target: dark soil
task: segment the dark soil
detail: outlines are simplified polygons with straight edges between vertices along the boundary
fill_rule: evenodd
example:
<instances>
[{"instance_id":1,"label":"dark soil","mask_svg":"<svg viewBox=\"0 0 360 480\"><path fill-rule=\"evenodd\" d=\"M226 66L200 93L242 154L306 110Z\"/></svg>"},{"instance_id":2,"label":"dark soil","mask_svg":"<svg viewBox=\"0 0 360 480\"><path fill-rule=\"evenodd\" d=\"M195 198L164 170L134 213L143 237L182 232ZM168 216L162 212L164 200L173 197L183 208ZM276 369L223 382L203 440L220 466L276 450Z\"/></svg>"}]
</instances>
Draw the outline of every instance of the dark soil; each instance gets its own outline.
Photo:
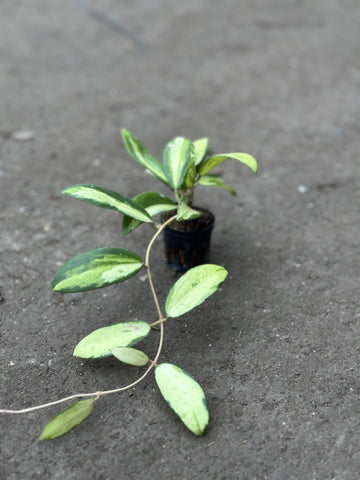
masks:
<instances>
[{"instance_id":1,"label":"dark soil","mask_svg":"<svg viewBox=\"0 0 360 480\"><path fill-rule=\"evenodd\" d=\"M214 224L215 219L213 214L209 211L200 207L191 207L195 210L203 212L201 216L195 219L191 220L177 221L173 221L169 227L170 228L178 231L197 232L207 228ZM164 222L176 214L176 209L168 212L163 212L161 215L162 221Z\"/></svg>"}]
</instances>

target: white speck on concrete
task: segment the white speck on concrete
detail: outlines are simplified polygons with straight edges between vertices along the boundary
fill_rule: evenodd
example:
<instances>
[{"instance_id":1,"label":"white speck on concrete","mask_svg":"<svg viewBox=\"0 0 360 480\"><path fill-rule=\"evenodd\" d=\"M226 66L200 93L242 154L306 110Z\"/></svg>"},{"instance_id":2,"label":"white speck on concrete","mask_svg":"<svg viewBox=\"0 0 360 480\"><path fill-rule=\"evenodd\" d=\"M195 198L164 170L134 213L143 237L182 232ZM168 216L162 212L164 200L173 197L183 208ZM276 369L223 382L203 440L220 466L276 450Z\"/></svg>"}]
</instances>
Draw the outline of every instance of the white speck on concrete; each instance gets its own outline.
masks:
<instances>
[{"instance_id":1,"label":"white speck on concrete","mask_svg":"<svg viewBox=\"0 0 360 480\"><path fill-rule=\"evenodd\" d=\"M302 194L306 194L309 190L309 188L307 186L303 185L298 185L297 188L298 193Z\"/></svg>"},{"instance_id":2,"label":"white speck on concrete","mask_svg":"<svg viewBox=\"0 0 360 480\"><path fill-rule=\"evenodd\" d=\"M35 138L35 135L33 131L29 130L19 130L15 132L14 132L11 137L14 141L20 142L24 142L32 140Z\"/></svg>"}]
</instances>

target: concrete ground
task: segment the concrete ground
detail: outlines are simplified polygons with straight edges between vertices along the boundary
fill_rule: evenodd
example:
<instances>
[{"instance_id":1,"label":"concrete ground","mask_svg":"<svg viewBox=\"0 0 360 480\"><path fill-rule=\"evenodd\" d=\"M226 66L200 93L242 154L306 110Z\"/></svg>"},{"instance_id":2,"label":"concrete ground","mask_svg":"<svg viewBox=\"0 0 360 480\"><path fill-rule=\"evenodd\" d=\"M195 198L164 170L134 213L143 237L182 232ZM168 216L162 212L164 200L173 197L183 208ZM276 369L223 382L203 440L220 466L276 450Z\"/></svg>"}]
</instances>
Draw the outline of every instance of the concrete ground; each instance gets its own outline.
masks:
<instances>
[{"instance_id":1,"label":"concrete ground","mask_svg":"<svg viewBox=\"0 0 360 480\"><path fill-rule=\"evenodd\" d=\"M159 158L166 141L179 134L194 138L209 136L214 151L246 151L258 158L260 169L256 176L233 160L220 167L226 181L239 191L234 200L226 191L204 188L197 193L197 204L211 208L217 217L210 260L227 268L230 274L221 291L183 319L167 323L162 360L181 366L198 380L206 392L212 421L205 436L198 438L189 433L162 399L151 376L130 392L106 397L98 402L91 417L68 435L48 443L38 441L43 426L62 406L25 415L1 415L0 479L102 480L123 479L357 480L360 472L359 401L360 258L359 237L360 197L360 66L359 43L360 5L358 0L225 0L81 1L3 0L0 5L0 223L0 330L1 392L0 408L24 408L75 393L123 386L139 376L142 370L124 367L114 360L85 361L71 356L73 348L83 336L102 326L135 319L152 322L156 318L152 298L141 274L122 284L98 291L64 295L51 292L51 280L60 265L76 253L102 246L118 246L131 249L143 256L151 231L145 226L122 239L119 215L59 195L62 189L77 182L103 185L129 196L159 188L125 152L118 130L126 126ZM152 260L154 281L162 302L175 279L164 263L161 243L157 244ZM156 350L157 332L143 343L152 356Z\"/></svg>"}]
</instances>

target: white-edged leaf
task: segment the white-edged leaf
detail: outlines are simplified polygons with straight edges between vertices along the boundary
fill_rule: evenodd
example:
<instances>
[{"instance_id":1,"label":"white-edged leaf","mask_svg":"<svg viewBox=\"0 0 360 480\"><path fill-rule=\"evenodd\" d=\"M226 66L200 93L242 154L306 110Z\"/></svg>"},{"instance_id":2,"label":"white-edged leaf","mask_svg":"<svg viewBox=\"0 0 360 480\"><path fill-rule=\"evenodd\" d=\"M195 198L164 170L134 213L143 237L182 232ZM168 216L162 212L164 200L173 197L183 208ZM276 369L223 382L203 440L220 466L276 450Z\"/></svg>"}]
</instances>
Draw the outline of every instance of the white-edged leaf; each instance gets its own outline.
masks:
<instances>
[{"instance_id":1,"label":"white-edged leaf","mask_svg":"<svg viewBox=\"0 0 360 480\"><path fill-rule=\"evenodd\" d=\"M169 211L173 210L177 206L174 202L164 195L156 192L145 192L140 194L133 198L134 203L135 202L146 210L148 214L152 217L162 212ZM122 233L124 236L132 231L144 222L140 221L125 215L123 218L122 227Z\"/></svg>"},{"instance_id":2,"label":"white-edged leaf","mask_svg":"<svg viewBox=\"0 0 360 480\"><path fill-rule=\"evenodd\" d=\"M180 188L184 180L185 175L193 160L192 150L193 150L192 144L189 139L182 137L176 137L169 141L164 150L163 157L163 163L164 171L170 186L174 189Z\"/></svg>"},{"instance_id":3,"label":"white-edged leaf","mask_svg":"<svg viewBox=\"0 0 360 480\"><path fill-rule=\"evenodd\" d=\"M229 191L233 196L237 195L236 191L227 185L223 179L216 175L215 175L208 174L201 177L200 178L198 182L200 185L207 186L214 186L223 188Z\"/></svg>"},{"instance_id":4,"label":"white-edged leaf","mask_svg":"<svg viewBox=\"0 0 360 480\"><path fill-rule=\"evenodd\" d=\"M83 338L77 345L74 350L73 355L82 358L99 358L111 356L112 354L111 350L116 347L122 346L129 347L137 343L150 334L151 328L148 323L140 321L131 321L100 328Z\"/></svg>"},{"instance_id":5,"label":"white-edged leaf","mask_svg":"<svg viewBox=\"0 0 360 480\"><path fill-rule=\"evenodd\" d=\"M132 200L116 192L106 188L94 185L84 184L80 184L71 186L63 190L62 193L69 196L86 202L106 209L115 210L119 211L119 212L141 221L144 222L152 223L152 219L146 210Z\"/></svg>"},{"instance_id":6,"label":"white-edged leaf","mask_svg":"<svg viewBox=\"0 0 360 480\"><path fill-rule=\"evenodd\" d=\"M188 312L206 300L211 295L216 292L224 281L228 273L223 267L211 264L206 264L192 268L181 277L176 282L171 289L167 297L165 307L167 317L178 317Z\"/></svg>"},{"instance_id":7,"label":"white-edged leaf","mask_svg":"<svg viewBox=\"0 0 360 480\"><path fill-rule=\"evenodd\" d=\"M128 130L122 128L122 135L125 146L129 154L151 173L153 175L168 185L167 179L164 172L163 167L160 162L153 157L139 141L139 140L132 135Z\"/></svg>"},{"instance_id":8,"label":"white-edged leaf","mask_svg":"<svg viewBox=\"0 0 360 480\"><path fill-rule=\"evenodd\" d=\"M254 157L246 153L233 152L235 153L224 153L213 156L203 162L198 168L198 174L203 175L222 163L229 158L237 160L246 165L256 174L257 168L257 163Z\"/></svg>"},{"instance_id":9,"label":"white-edged leaf","mask_svg":"<svg viewBox=\"0 0 360 480\"><path fill-rule=\"evenodd\" d=\"M140 257L134 253L123 249L112 247L104 247L82 253L72 258L61 267L54 277L52 284L53 291L68 293L87 291L107 286L116 283L121 282L137 274L144 265Z\"/></svg>"},{"instance_id":10,"label":"white-edged leaf","mask_svg":"<svg viewBox=\"0 0 360 480\"><path fill-rule=\"evenodd\" d=\"M111 349L112 355L122 362L129 365L134 366L145 366L149 361L149 357L143 352L139 350L133 348L127 347L115 347Z\"/></svg>"},{"instance_id":11,"label":"white-edged leaf","mask_svg":"<svg viewBox=\"0 0 360 480\"><path fill-rule=\"evenodd\" d=\"M68 407L50 420L41 433L40 440L47 440L59 437L65 434L78 425L88 417L92 411L95 399L91 397L90 399L82 400Z\"/></svg>"},{"instance_id":12,"label":"white-edged leaf","mask_svg":"<svg viewBox=\"0 0 360 480\"><path fill-rule=\"evenodd\" d=\"M162 363L155 368L155 379L161 393L168 404L179 417L189 430L196 435L200 436L204 434L209 421L209 413L206 400L205 395L200 385L186 372L177 366L167 363Z\"/></svg>"},{"instance_id":13,"label":"white-edged leaf","mask_svg":"<svg viewBox=\"0 0 360 480\"><path fill-rule=\"evenodd\" d=\"M193 141L194 151L194 162L196 166L200 164L206 156L208 147L208 138L202 138L197 140Z\"/></svg>"},{"instance_id":14,"label":"white-edged leaf","mask_svg":"<svg viewBox=\"0 0 360 480\"><path fill-rule=\"evenodd\" d=\"M177 217L177 221L189 220L197 218L201 216L201 211L195 210L190 207L185 202L181 201L178 208Z\"/></svg>"}]
</instances>

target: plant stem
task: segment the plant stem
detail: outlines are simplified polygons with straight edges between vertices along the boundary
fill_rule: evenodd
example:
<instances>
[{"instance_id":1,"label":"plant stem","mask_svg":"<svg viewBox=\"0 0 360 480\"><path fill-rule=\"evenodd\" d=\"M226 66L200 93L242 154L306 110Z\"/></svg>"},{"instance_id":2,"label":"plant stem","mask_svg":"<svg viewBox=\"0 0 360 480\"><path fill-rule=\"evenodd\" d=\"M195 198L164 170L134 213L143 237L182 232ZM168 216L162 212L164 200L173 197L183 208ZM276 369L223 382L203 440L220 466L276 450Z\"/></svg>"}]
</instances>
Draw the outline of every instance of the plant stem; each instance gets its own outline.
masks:
<instances>
[{"instance_id":1,"label":"plant stem","mask_svg":"<svg viewBox=\"0 0 360 480\"><path fill-rule=\"evenodd\" d=\"M0 410L0 413L17 414L29 413L30 412L46 408L72 400L78 398L91 397L95 397L96 400L102 396L112 394L118 393L129 389L133 387L142 381L156 365L158 359L160 355L162 349L164 336L164 330L163 321L160 321L160 337L159 344L156 355L154 359L151 364L144 373L144 374L135 381L125 386L110 390L93 392L91 393L75 394L55 401L40 405L19 410L8 410L6 409Z\"/></svg>"},{"instance_id":2,"label":"plant stem","mask_svg":"<svg viewBox=\"0 0 360 480\"><path fill-rule=\"evenodd\" d=\"M169 219L161 225L151 240L148 246L146 253L145 260L145 264L144 264L146 269L150 287L154 300L159 317L159 321L163 322L163 316L161 311L156 293L154 288L150 270L149 263L149 258L151 249L153 244L157 238L166 227L176 219L176 215L175 215Z\"/></svg>"},{"instance_id":3,"label":"plant stem","mask_svg":"<svg viewBox=\"0 0 360 480\"><path fill-rule=\"evenodd\" d=\"M166 317L161 320L159 320L151 324L150 325L151 329L152 328L160 324L161 323L165 323L168 319L168 317Z\"/></svg>"},{"instance_id":4,"label":"plant stem","mask_svg":"<svg viewBox=\"0 0 360 480\"><path fill-rule=\"evenodd\" d=\"M178 190L176 189L175 188L174 192L178 206L180 204L181 200L181 196Z\"/></svg>"},{"instance_id":5,"label":"plant stem","mask_svg":"<svg viewBox=\"0 0 360 480\"><path fill-rule=\"evenodd\" d=\"M176 219L176 215L175 215L162 224L152 238L147 248L144 267L146 268L150 287L155 303L157 311L159 316L159 320L150 326L160 324L160 336L159 343L156 355L154 359L143 375L133 382L125 386L110 390L93 392L91 393L76 394L48 403L36 406L18 410L0 409L0 413L15 414L20 414L27 413L46 408L72 400L77 398L92 397L96 400L102 396L121 392L130 389L142 381L156 365L161 353L164 337L164 322L168 319L163 317L159 304L159 302L154 288L150 271L149 263L150 251L155 241L160 234L170 223Z\"/></svg>"}]
</instances>

